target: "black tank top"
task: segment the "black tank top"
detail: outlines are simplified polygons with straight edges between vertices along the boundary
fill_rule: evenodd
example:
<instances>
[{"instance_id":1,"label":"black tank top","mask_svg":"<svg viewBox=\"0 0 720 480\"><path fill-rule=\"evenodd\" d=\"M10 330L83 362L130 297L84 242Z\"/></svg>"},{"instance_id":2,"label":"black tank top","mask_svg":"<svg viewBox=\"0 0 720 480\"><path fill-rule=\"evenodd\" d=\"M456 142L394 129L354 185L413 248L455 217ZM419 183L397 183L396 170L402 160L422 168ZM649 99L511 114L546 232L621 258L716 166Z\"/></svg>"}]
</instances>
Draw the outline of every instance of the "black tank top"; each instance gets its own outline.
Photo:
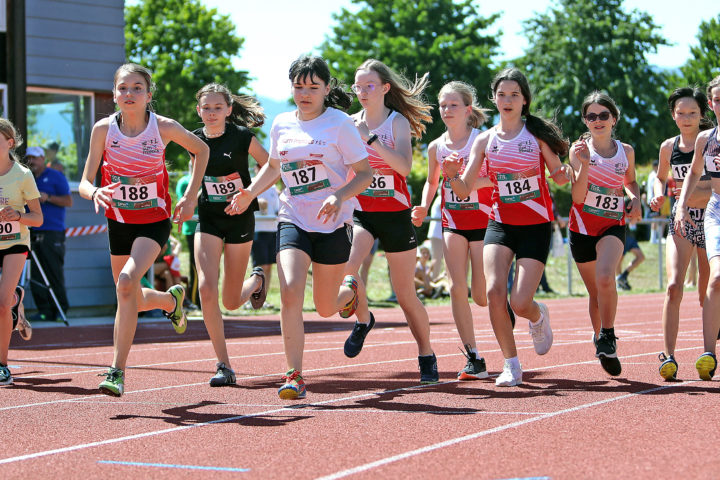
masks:
<instances>
[{"instance_id":1,"label":"black tank top","mask_svg":"<svg viewBox=\"0 0 720 480\"><path fill-rule=\"evenodd\" d=\"M683 181L690 170L690 168L694 154L694 150L689 152L682 152L679 147L680 135L675 138L670 159L670 163L674 180ZM707 180L711 179L703 167L703 174L699 180Z\"/></svg>"}]
</instances>

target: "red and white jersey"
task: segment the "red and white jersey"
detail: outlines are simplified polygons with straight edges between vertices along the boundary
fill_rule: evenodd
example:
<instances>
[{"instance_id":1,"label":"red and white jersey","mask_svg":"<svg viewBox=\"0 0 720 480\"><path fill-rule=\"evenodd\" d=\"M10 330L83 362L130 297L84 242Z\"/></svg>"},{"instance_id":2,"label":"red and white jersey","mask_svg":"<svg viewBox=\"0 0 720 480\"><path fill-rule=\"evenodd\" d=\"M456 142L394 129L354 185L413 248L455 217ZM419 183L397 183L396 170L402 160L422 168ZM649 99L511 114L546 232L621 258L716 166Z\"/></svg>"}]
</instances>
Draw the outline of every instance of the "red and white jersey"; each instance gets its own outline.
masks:
<instances>
[{"instance_id":1,"label":"red and white jersey","mask_svg":"<svg viewBox=\"0 0 720 480\"><path fill-rule=\"evenodd\" d=\"M484 188L475 190L466 198L461 199L457 197L450 186L449 179L443 175L440 192L442 201L442 227L460 230L482 229L487 227L490 212L492 192L492 188ZM436 159L442 171L445 158L456 152L463 163L459 173L462 174L467 166L472 146L475 139L480 132L478 129L473 128L467 142L461 149L455 150L450 149L445 140L445 135L439 138L437 144ZM484 163L478 176L486 176L486 168Z\"/></svg>"},{"instance_id":2,"label":"red and white jersey","mask_svg":"<svg viewBox=\"0 0 720 480\"><path fill-rule=\"evenodd\" d=\"M157 222L170 217L171 200L168 189L168 175L165 165L165 146L160 135L156 115L150 111L148 124L145 130L135 137L127 137L120 130L117 122L119 111L110 117L110 123L106 138L103 159L101 185L104 186L117 182L121 183L115 189L113 196L113 207L106 210L105 216L122 223L141 224Z\"/></svg>"},{"instance_id":3,"label":"red and white jersey","mask_svg":"<svg viewBox=\"0 0 720 480\"><path fill-rule=\"evenodd\" d=\"M532 225L553 221L552 202L544 173L545 163L538 141L525 127L514 138L507 140L500 138L493 127L486 149L486 160L490 177L494 185L490 218L496 222L511 225Z\"/></svg>"},{"instance_id":4,"label":"red and white jersey","mask_svg":"<svg viewBox=\"0 0 720 480\"><path fill-rule=\"evenodd\" d=\"M373 181L362 193L357 196L360 205L359 210L368 212L377 211L385 212L406 210L412 206L406 178L390 167L379 155L372 145L366 145L369 164L373 172ZM379 135L377 142L381 142L389 148L395 149L395 142L393 131L393 121L398 113L393 110L383 123L375 129L371 130L371 134Z\"/></svg>"},{"instance_id":5,"label":"red and white jersey","mask_svg":"<svg viewBox=\"0 0 720 480\"><path fill-rule=\"evenodd\" d=\"M601 157L594 149L591 142L587 142L590 153L590 165L588 173L588 189L583 203L573 203L570 211L569 226L570 230L581 234L595 236L601 235L607 229L615 225L624 225L624 199L623 188L625 176L628 166L628 161L622 143L616 140L617 153L610 158Z\"/></svg>"}]
</instances>

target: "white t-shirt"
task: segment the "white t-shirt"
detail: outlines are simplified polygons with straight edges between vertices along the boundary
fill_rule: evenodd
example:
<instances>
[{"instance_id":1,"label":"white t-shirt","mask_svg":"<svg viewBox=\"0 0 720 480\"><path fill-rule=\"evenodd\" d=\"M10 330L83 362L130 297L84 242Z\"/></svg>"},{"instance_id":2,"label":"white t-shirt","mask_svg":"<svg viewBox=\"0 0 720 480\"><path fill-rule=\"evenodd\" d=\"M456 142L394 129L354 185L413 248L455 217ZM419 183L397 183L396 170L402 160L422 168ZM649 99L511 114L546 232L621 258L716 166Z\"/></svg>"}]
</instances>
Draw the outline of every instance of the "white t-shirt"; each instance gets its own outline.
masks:
<instances>
[{"instance_id":1,"label":"white t-shirt","mask_svg":"<svg viewBox=\"0 0 720 480\"><path fill-rule=\"evenodd\" d=\"M291 223L308 232L331 233L346 223L352 223L352 213L359 206L355 197L342 202L341 210L336 220L323 223L324 217L317 220L317 214L325 199L347 183L349 166L368 157L365 146L351 118L342 111L329 107L323 114L309 121L298 120L295 111L280 114L274 120L270 134L270 157L280 159L282 179L285 187L280 196L280 207L278 221Z\"/></svg>"},{"instance_id":2,"label":"white t-shirt","mask_svg":"<svg viewBox=\"0 0 720 480\"><path fill-rule=\"evenodd\" d=\"M267 211L262 214L259 210L255 212L256 219L255 224L255 232L275 232L277 229L277 218L269 219L264 219L256 218L261 216L268 217L277 217L279 210L279 194L277 189L274 184L273 186L261 193L257 198L260 199L264 199L268 205Z\"/></svg>"}]
</instances>

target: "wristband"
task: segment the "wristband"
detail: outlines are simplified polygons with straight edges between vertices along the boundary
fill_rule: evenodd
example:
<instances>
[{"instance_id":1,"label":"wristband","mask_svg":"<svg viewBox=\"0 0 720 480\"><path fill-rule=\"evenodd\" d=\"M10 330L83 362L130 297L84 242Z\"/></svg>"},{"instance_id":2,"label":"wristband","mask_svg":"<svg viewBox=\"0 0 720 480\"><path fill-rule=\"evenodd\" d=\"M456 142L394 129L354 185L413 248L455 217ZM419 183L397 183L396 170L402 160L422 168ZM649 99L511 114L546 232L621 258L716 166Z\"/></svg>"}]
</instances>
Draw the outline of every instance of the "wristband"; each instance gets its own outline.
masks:
<instances>
[{"instance_id":1,"label":"wristband","mask_svg":"<svg viewBox=\"0 0 720 480\"><path fill-rule=\"evenodd\" d=\"M91 201L93 201L94 203L95 197L99 189L99 187L92 193L91 197Z\"/></svg>"},{"instance_id":2,"label":"wristband","mask_svg":"<svg viewBox=\"0 0 720 480\"><path fill-rule=\"evenodd\" d=\"M377 134L372 134L368 139L366 143L368 145L370 145L379 138Z\"/></svg>"}]
</instances>

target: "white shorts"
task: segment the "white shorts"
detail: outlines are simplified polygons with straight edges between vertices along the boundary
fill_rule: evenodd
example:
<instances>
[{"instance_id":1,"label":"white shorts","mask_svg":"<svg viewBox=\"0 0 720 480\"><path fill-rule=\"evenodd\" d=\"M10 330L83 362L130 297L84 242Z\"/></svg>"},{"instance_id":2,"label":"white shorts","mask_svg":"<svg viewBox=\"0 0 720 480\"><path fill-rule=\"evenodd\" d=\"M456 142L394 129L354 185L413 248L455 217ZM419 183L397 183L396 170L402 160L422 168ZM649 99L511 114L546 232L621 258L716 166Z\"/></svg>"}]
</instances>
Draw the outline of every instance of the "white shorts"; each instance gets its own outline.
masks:
<instances>
[{"instance_id":1,"label":"white shorts","mask_svg":"<svg viewBox=\"0 0 720 480\"><path fill-rule=\"evenodd\" d=\"M713 193L707 205L705 212L704 226L706 250L708 260L709 260L716 256L720 256L720 195Z\"/></svg>"}]
</instances>

